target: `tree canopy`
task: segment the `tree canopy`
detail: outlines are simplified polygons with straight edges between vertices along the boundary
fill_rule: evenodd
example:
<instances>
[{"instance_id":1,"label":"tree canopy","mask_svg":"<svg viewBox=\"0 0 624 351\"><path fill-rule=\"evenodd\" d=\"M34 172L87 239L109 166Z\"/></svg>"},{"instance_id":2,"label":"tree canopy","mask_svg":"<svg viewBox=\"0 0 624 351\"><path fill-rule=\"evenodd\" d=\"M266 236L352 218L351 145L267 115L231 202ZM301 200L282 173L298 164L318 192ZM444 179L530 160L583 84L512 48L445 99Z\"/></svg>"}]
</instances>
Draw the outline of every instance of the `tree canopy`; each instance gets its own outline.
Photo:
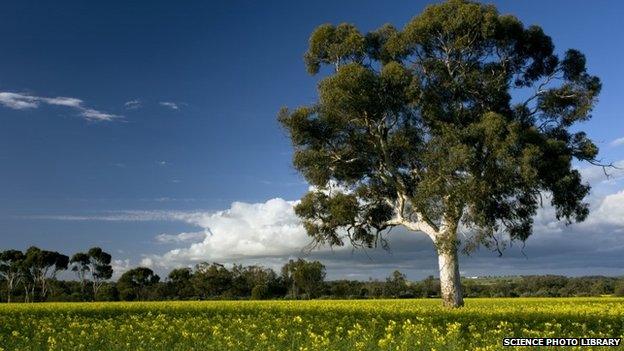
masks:
<instances>
[{"instance_id":1,"label":"tree canopy","mask_svg":"<svg viewBox=\"0 0 624 351\"><path fill-rule=\"evenodd\" d=\"M319 98L317 103L292 110L282 109L279 119L290 135L295 148L294 165L317 190L309 192L297 207L297 214L304 218L308 233L321 242L342 245L345 238L339 227L352 242L372 246L380 230L402 224L428 232L436 231L447 216L479 231L478 240L484 240L500 229L506 229L512 239L525 240L531 233L532 217L540 203L542 193L549 193L558 217L569 221L586 219L588 207L583 200L590 188L572 166L573 159L595 162L599 148L583 133L570 131L571 125L588 119L601 87L599 79L587 73L583 54L571 48L560 57L555 53L552 41L538 26L525 27L515 16L499 14L493 6L458 0L452 0L426 9L402 30L387 25L365 35L349 24L319 26L312 34L305 60L309 73L318 74L323 65L332 65L335 71L322 79L318 86Z\"/></svg>"}]
</instances>

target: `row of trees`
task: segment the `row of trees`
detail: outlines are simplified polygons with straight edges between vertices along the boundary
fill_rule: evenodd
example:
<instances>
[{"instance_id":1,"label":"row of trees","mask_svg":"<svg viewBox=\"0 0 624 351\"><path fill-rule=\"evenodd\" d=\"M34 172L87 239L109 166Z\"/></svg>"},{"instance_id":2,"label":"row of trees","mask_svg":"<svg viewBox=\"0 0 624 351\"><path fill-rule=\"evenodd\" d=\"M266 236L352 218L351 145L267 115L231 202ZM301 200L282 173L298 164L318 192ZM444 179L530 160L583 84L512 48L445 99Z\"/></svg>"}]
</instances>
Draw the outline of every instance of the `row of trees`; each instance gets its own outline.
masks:
<instances>
[{"instance_id":1,"label":"row of trees","mask_svg":"<svg viewBox=\"0 0 624 351\"><path fill-rule=\"evenodd\" d=\"M9 250L0 253L0 292L6 301L86 301L93 300L108 301L238 299L284 299L334 298L340 299L440 297L440 280L431 276L421 281L411 282L399 271L395 271L384 280L372 280L365 281L345 280L325 281L326 271L324 265L317 261L291 260L282 267L279 273L266 267L234 265L230 268L218 263L201 263L192 268L178 268L171 271L163 281L154 271L146 267L139 267L126 271L116 282L108 281L112 277L111 256L97 247L82 253L77 253L70 258L62 254L32 247L24 252ZM547 296L556 297L575 296L624 295L624 279L609 277L579 277L573 278L549 275L497 278L461 279L462 288L467 297L496 297ZM75 272L76 280L57 280L58 272L68 270Z\"/></svg>"},{"instance_id":2,"label":"row of trees","mask_svg":"<svg viewBox=\"0 0 624 351\"><path fill-rule=\"evenodd\" d=\"M173 299L252 298L257 299L275 298L288 296L294 298L317 298L323 293L322 288L325 277L325 267L319 261L309 262L302 259L291 260L283 266L280 276L271 269L258 266L249 266L235 265L230 269L218 263L200 263L193 268L180 268L172 270L165 281L161 282L160 277L147 267L138 267L127 271L115 282L109 282L113 275L112 256L97 246L85 252L79 252L70 257L55 251L43 250L33 246L24 251L12 250L0 251L0 294L6 302L19 301L29 302L40 301L148 300ZM58 273L69 270L75 274L76 280L57 280Z\"/></svg>"},{"instance_id":3,"label":"row of trees","mask_svg":"<svg viewBox=\"0 0 624 351\"><path fill-rule=\"evenodd\" d=\"M201 263L192 268L180 268L172 270L164 282L160 282L160 277L147 267L139 267L125 272L117 282L116 287L121 300L142 300L169 299L174 300L183 299L232 299L245 298L260 299L283 298L318 298L324 293L325 266L317 261L308 262L302 259L290 261L283 266L279 275L272 269L254 265L250 266L235 265L230 269L219 263Z\"/></svg>"},{"instance_id":4,"label":"row of trees","mask_svg":"<svg viewBox=\"0 0 624 351\"><path fill-rule=\"evenodd\" d=\"M7 301L11 303L13 295L19 290L24 302L43 301L47 300L49 294L59 272L70 269L76 273L80 286L80 291L83 296L87 295L87 284L91 285L92 298L95 299L104 282L112 277L113 271L111 264L111 255L96 247L92 248L85 253L79 252L70 257L55 251L43 250L33 245L24 252L12 249L0 252L0 278L4 283L4 291Z\"/></svg>"},{"instance_id":5,"label":"row of trees","mask_svg":"<svg viewBox=\"0 0 624 351\"><path fill-rule=\"evenodd\" d=\"M466 297L562 297L611 295L624 296L624 278L619 278L598 276L578 277L570 277L550 275L540 276L505 277L468 279L462 278L461 285ZM436 298L440 297L440 279L430 276L421 281L411 282L406 279L405 275L398 271L394 271L385 281L371 280L365 282L344 280L324 282L323 295L329 298Z\"/></svg>"}]
</instances>

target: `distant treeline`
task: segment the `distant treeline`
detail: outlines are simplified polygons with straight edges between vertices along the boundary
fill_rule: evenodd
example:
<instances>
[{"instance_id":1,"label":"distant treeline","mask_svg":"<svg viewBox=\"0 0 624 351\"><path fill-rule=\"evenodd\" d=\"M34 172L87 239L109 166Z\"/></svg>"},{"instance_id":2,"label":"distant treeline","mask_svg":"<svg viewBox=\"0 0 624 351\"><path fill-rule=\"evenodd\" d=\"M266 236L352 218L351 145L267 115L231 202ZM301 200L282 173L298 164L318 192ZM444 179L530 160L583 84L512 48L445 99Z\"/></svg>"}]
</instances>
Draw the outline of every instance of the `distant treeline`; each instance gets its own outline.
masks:
<instances>
[{"instance_id":1,"label":"distant treeline","mask_svg":"<svg viewBox=\"0 0 624 351\"><path fill-rule=\"evenodd\" d=\"M230 268L218 263L201 263L192 268L180 268L172 270L163 280L148 267L138 267L124 272L116 282L110 280L113 274L110 255L97 247L75 254L71 257L55 252L32 247L25 251L9 250L0 252L0 300L4 302L63 301L111 301L241 299L302 299L317 298L340 299L395 298L426 298L439 297L440 291L439 280L431 276L421 281L408 281L402 272L395 271L384 280L371 280L366 281L346 280L325 281L326 267L319 261L291 260L283 266L278 274L272 269L259 266L234 265ZM560 297L613 295L624 296L624 278L598 276L573 278L562 276L537 276L462 278L465 297ZM76 276L75 280L57 280L58 273L70 269Z\"/></svg>"}]
</instances>

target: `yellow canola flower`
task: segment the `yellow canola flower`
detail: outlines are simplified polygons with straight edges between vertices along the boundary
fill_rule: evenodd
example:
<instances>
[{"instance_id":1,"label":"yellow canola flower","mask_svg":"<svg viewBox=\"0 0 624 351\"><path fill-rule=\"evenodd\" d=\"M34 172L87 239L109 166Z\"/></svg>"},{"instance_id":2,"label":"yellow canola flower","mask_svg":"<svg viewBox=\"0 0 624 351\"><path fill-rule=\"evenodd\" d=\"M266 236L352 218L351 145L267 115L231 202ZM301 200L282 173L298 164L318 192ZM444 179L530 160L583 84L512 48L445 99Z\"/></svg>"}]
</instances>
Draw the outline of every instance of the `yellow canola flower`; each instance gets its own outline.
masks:
<instances>
[{"instance_id":1,"label":"yellow canola flower","mask_svg":"<svg viewBox=\"0 0 624 351\"><path fill-rule=\"evenodd\" d=\"M0 350L277 350L450 350L508 350L502 346L502 337L624 337L624 298L596 298L537 299L533 298L498 299L467 299L465 308L451 311L440 306L440 301L431 299L389 300L295 301L220 301L116 303L53 303L0 305Z\"/></svg>"}]
</instances>

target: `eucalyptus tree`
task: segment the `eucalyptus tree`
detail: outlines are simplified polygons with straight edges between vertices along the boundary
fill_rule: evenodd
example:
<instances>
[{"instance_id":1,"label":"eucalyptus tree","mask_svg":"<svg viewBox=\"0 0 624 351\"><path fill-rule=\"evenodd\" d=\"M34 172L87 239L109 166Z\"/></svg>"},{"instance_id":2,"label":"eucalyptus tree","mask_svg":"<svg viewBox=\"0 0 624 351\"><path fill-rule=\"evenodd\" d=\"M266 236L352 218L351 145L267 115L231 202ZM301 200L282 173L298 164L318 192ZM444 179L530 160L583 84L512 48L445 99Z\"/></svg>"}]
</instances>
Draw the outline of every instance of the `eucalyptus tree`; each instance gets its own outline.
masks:
<instances>
[{"instance_id":1,"label":"eucalyptus tree","mask_svg":"<svg viewBox=\"0 0 624 351\"><path fill-rule=\"evenodd\" d=\"M146 267L138 267L127 271L123 274L121 276L117 282L117 286L119 290L120 296L123 300L146 300L149 296L149 289L154 287L160 280L159 276L155 274L152 270Z\"/></svg>"},{"instance_id":2,"label":"eucalyptus tree","mask_svg":"<svg viewBox=\"0 0 624 351\"><path fill-rule=\"evenodd\" d=\"M191 268L186 267L182 268L178 268L174 269L168 274L167 279L167 284L170 289L172 295L177 299L187 299L192 297L195 293L194 288L192 282L193 273Z\"/></svg>"},{"instance_id":3,"label":"eucalyptus tree","mask_svg":"<svg viewBox=\"0 0 624 351\"><path fill-rule=\"evenodd\" d=\"M299 298L299 292L303 291L308 299L317 296L323 285L326 274L325 266L320 261L307 261L300 258L296 260L291 260L282 267L282 276L285 282L290 283L291 287L291 295L295 298Z\"/></svg>"},{"instance_id":4,"label":"eucalyptus tree","mask_svg":"<svg viewBox=\"0 0 624 351\"><path fill-rule=\"evenodd\" d=\"M201 262L195 266L195 269L191 279L193 285L198 296L203 299L223 296L232 287L233 274L223 264L215 263Z\"/></svg>"},{"instance_id":5,"label":"eucalyptus tree","mask_svg":"<svg viewBox=\"0 0 624 351\"><path fill-rule=\"evenodd\" d=\"M11 302L12 293L15 288L21 281L21 266L24 260L24 255L21 251L12 249L0 252L0 276L6 281L7 289L7 302Z\"/></svg>"},{"instance_id":6,"label":"eucalyptus tree","mask_svg":"<svg viewBox=\"0 0 624 351\"><path fill-rule=\"evenodd\" d=\"M390 228L401 226L409 231L423 233L432 240L437 251L442 295L445 305L457 307L463 305L457 249L473 250L480 245L498 249L501 239L525 241L532 233L533 217L546 194L556 211L556 217L569 223L584 220L590 210L584 200L590 189L572 165L574 159L597 164L598 147L575 124L589 119L601 87L600 79L587 73L585 56L574 48L558 54L550 37L538 26L526 26L513 15L500 15L494 6L459 0L452 0L427 7L401 30L388 24L365 35L351 24L320 25L311 35L304 61L310 74L322 73L316 103L291 110L283 108L278 117L294 144L293 165L314 188L302 198L295 209L316 244L343 245L346 240L357 246L372 247L384 243ZM465 240L458 237L459 229L466 234Z\"/></svg>"},{"instance_id":7,"label":"eucalyptus tree","mask_svg":"<svg viewBox=\"0 0 624 351\"><path fill-rule=\"evenodd\" d=\"M91 276L91 280L93 291L93 297L96 301L99 290L106 281L112 277L113 273L113 269L111 264L112 256L98 247L93 247L87 252L88 258L88 266Z\"/></svg>"},{"instance_id":8,"label":"eucalyptus tree","mask_svg":"<svg viewBox=\"0 0 624 351\"><path fill-rule=\"evenodd\" d=\"M71 266L71 270L76 273L76 275L81 285L81 293L84 294L86 285L88 281L88 272L90 272L90 258L88 254L82 252L78 252L71 257L70 262Z\"/></svg>"},{"instance_id":9,"label":"eucalyptus tree","mask_svg":"<svg viewBox=\"0 0 624 351\"><path fill-rule=\"evenodd\" d=\"M40 297L44 300L47 295L49 288L48 281L55 279L58 272L68 269L69 257L54 251L42 250L33 246L27 249L23 263L22 272L24 276L24 280L23 284L25 284L26 298L30 295L31 302L35 300L35 288L39 286Z\"/></svg>"}]
</instances>

